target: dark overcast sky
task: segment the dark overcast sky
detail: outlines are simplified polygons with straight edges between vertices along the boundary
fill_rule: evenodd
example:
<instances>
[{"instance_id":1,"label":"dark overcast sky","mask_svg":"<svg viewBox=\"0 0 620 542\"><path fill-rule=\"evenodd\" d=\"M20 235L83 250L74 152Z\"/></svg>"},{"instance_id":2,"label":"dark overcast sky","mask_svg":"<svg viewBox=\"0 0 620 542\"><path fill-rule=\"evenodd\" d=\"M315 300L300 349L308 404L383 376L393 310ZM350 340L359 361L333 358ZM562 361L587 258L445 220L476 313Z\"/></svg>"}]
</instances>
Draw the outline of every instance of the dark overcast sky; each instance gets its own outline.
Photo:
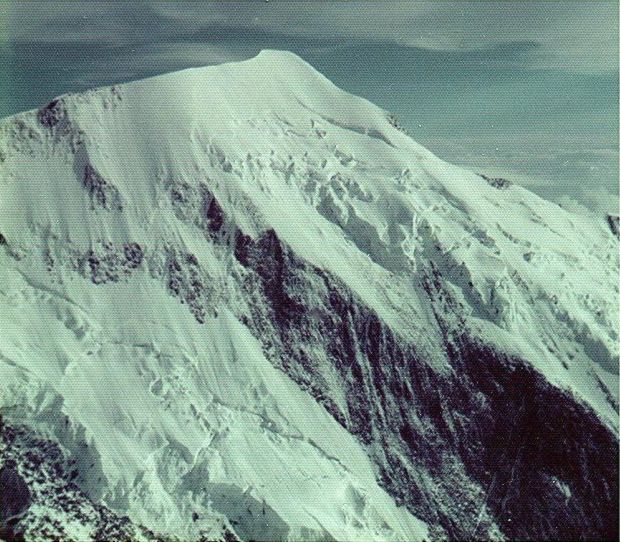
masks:
<instances>
[{"instance_id":1,"label":"dark overcast sky","mask_svg":"<svg viewBox=\"0 0 620 542\"><path fill-rule=\"evenodd\" d=\"M395 112L414 138L443 158L478 171L510 177L549 198L573 207L584 205L599 212L618 208L618 3L597 1L405 2L290 1L200 2L0 0L0 117L44 104L57 94L186 68L249 58L265 47L295 51L338 85Z\"/></svg>"}]
</instances>

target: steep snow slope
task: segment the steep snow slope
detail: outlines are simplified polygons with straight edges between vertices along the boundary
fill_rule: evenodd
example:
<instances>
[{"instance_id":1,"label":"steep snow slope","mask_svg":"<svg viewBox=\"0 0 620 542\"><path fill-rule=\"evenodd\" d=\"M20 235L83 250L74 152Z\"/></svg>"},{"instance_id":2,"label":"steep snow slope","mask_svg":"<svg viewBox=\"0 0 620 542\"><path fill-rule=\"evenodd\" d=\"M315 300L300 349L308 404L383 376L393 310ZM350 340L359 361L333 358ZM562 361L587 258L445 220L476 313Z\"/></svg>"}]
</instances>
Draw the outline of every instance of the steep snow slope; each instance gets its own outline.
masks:
<instances>
[{"instance_id":1,"label":"steep snow slope","mask_svg":"<svg viewBox=\"0 0 620 542\"><path fill-rule=\"evenodd\" d=\"M518 186L496 183L441 161L390 124L385 111L343 92L291 53L266 51L250 61L180 72L115 87L61 97L44 108L5 119L0 125L0 282L2 411L5 418L58 441L77 463L79 488L89 497L157 533L196 537L206 532L235 532L241 539L420 539L429 536L501 538L609 534L617 501L618 372L618 243L603 221L572 214ZM554 517L532 517L536 497L544 500ZM541 441L564 448L552 457L539 448ZM522 496L539 489L528 509ZM567 460L579 463L578 470L566 469Z\"/></svg>"}]
</instances>

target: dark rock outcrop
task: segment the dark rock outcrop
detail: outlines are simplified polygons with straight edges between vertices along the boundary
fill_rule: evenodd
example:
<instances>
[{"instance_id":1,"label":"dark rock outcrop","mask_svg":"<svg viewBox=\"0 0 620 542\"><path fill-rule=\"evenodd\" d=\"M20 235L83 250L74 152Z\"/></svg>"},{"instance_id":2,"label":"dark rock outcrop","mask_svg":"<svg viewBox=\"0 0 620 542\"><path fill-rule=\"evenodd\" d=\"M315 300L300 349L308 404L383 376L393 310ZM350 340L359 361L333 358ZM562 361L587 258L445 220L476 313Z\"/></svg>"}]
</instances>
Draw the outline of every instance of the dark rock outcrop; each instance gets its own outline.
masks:
<instances>
[{"instance_id":1,"label":"dark rock outcrop","mask_svg":"<svg viewBox=\"0 0 620 542\"><path fill-rule=\"evenodd\" d=\"M62 101L56 98L49 103L38 112L38 118L40 123L47 128L52 128L58 124L67 116Z\"/></svg>"},{"instance_id":2,"label":"dark rock outcrop","mask_svg":"<svg viewBox=\"0 0 620 542\"><path fill-rule=\"evenodd\" d=\"M98 207L107 210L111 210L122 211L123 208L120 194L117 188L106 180L92 165L87 163L84 169L83 176L83 185L89 193L91 201L91 208L94 209Z\"/></svg>"},{"instance_id":3,"label":"dark rock outcrop","mask_svg":"<svg viewBox=\"0 0 620 542\"><path fill-rule=\"evenodd\" d=\"M500 189L505 189L511 186L512 182L504 178L500 177L492 177L484 174L480 174L480 178L481 177L486 180L488 184L495 188Z\"/></svg>"},{"instance_id":4,"label":"dark rock outcrop","mask_svg":"<svg viewBox=\"0 0 620 542\"><path fill-rule=\"evenodd\" d=\"M128 276L142 265L144 254L144 249L139 243L133 242L125 243L121 245L115 245L108 242L97 246L79 257L76 263L77 268L82 276L89 279L95 284L105 284L111 282L117 282L123 277Z\"/></svg>"},{"instance_id":5,"label":"dark rock outcrop","mask_svg":"<svg viewBox=\"0 0 620 542\"><path fill-rule=\"evenodd\" d=\"M607 221L611 231L616 237L620 238L620 216L616 215L608 214L607 217Z\"/></svg>"},{"instance_id":6,"label":"dark rock outcrop","mask_svg":"<svg viewBox=\"0 0 620 542\"><path fill-rule=\"evenodd\" d=\"M31 496L27 484L17 470L16 465L12 462L7 462L0 470L0 538L7 540L16 540L20 538L19 534L15 532L14 526L31 504Z\"/></svg>"}]
</instances>

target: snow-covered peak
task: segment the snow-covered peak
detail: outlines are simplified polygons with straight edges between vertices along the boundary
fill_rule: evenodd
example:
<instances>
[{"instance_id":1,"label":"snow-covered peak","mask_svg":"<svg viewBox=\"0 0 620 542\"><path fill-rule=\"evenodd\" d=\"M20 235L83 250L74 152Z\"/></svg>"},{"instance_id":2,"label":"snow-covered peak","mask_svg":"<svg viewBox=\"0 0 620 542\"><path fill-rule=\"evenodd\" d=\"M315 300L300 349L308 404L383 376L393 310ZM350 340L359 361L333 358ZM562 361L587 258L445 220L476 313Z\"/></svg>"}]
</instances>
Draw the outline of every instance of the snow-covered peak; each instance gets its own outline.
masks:
<instances>
[{"instance_id":1,"label":"snow-covered peak","mask_svg":"<svg viewBox=\"0 0 620 542\"><path fill-rule=\"evenodd\" d=\"M366 451L372 450L380 471L392 465L373 432L356 441L346 429L354 426L350 392L342 383L340 361L326 345L310 343L308 329L300 329L293 344L275 341L273 327L291 331L271 314L261 294L290 311L297 309L328 338L326 300L350 299L344 320L376 323L388 344L402 344L399 360L410 350L440 379L454 377L444 322L504 355L522 360L537 374L593 411L611 431L617 431L618 385L618 243L604 221L570 213L516 185L482 177L442 161L399 130L383 109L342 91L297 56L281 51L265 51L248 61L185 70L117 86L61 96L43 108L0 120L0 312L4 317L0 351L0 379L5 383L4 406L75 453L81 437L89 443L80 484L85 491L147 526L174 533L192 515L235 518L238 532L247 537L419 539L428 529L380 488ZM270 280L295 283L302 274L305 283L283 301ZM346 355L358 360L368 355L359 345ZM275 268L263 270L261 262L272 254ZM67 417L66 427L53 421L60 412ZM349 372L363 380L371 368ZM244 253L249 245L260 255L251 259ZM401 437L407 430L395 426L389 429ZM265 282L263 293L257 292L258 276ZM297 358L305 372L291 368ZM441 291L435 300L428 284ZM200 522L187 530L196 536Z\"/></svg>"}]
</instances>

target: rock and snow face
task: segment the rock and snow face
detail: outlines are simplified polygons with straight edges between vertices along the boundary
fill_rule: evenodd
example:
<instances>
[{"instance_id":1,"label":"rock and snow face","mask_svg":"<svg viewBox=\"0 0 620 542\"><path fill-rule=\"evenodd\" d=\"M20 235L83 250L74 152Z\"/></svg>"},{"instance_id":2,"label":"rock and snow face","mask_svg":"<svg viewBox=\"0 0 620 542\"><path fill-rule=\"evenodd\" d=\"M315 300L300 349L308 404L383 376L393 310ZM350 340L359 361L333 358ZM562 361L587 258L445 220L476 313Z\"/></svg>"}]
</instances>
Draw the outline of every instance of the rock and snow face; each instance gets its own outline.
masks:
<instances>
[{"instance_id":1,"label":"rock and snow face","mask_svg":"<svg viewBox=\"0 0 620 542\"><path fill-rule=\"evenodd\" d=\"M96 539L113 528L148 540L175 535L183 539L299 540L540 539L618 538L618 241L605 222L570 213L518 186L484 178L441 161L396 128L384 111L337 88L292 53L264 52L250 61L175 73L120 86L60 97L45 107L0 122L0 405L6 429L0 454L4 472L29 486L28 497L9 527L17 534L32 525L63 530L63 538ZM47 441L49 469L38 476L26 448ZM54 483L46 473L59 471Z\"/></svg>"}]
</instances>

